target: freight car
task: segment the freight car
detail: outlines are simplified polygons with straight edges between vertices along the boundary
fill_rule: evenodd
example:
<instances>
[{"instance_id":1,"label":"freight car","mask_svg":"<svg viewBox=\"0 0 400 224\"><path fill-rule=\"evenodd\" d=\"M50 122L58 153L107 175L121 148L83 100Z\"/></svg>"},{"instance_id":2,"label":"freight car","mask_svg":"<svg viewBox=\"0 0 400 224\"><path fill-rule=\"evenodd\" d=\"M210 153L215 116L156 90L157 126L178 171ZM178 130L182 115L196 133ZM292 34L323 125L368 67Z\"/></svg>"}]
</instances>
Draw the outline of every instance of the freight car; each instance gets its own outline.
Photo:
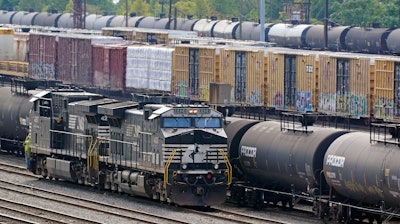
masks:
<instances>
[{"instance_id":1,"label":"freight car","mask_svg":"<svg viewBox=\"0 0 400 224\"><path fill-rule=\"evenodd\" d=\"M182 205L199 206L210 206L223 203L226 198L226 190L231 181L231 168L227 155L227 138L222 126L223 120L221 113L202 105L180 105L148 104L129 101L118 101L95 94L76 90L59 90L42 91L31 99L34 105L30 114L31 124L30 132L31 136L32 165L31 170L36 174L51 178L57 178L98 187Z\"/></svg>"},{"instance_id":2,"label":"freight car","mask_svg":"<svg viewBox=\"0 0 400 224\"><path fill-rule=\"evenodd\" d=\"M23 153L23 142L28 132L29 126L29 112L33 104L29 102L30 95L27 93L25 94L13 92L11 91L11 87L0 87L0 103L1 101L0 112L1 119L0 126L0 148L9 152L10 153L16 153L22 155Z\"/></svg>"},{"instance_id":3,"label":"freight car","mask_svg":"<svg viewBox=\"0 0 400 224\"><path fill-rule=\"evenodd\" d=\"M376 131L369 133L354 132L322 127L310 127L302 126L293 122L288 122L289 118L280 122L274 121L256 122L248 120L239 120L233 121L225 128L228 137L229 155L234 171L234 180L229 192L229 199L244 204L256 206L263 206L268 203L287 205L292 206L302 199L313 202L313 212L326 221L334 219L341 222L351 223L355 220L361 221L366 219L370 222L376 221L379 223L394 216L399 217L400 202L398 198L400 191L398 186L399 176L399 165L395 162L400 158L399 143L389 135L377 134L384 133L381 126L373 126Z\"/></svg>"},{"instance_id":4,"label":"freight car","mask_svg":"<svg viewBox=\"0 0 400 224\"><path fill-rule=\"evenodd\" d=\"M238 22L236 17L229 20L219 20L213 16L209 19L177 18L172 18L170 22L168 18L138 16L134 15L128 19L128 26L132 27L158 29L168 29L188 31L196 31L200 36L207 37L220 37L232 39L251 40L259 40L260 28L260 24L252 22ZM331 51L343 51L373 54L398 54L400 49L399 38L399 28L360 27L338 26L328 26L328 44L327 49ZM269 42L274 41L281 47L285 47L307 49L325 49L325 44L323 32L324 27L320 25L290 24L279 23L273 24L268 23L264 25L265 41ZM12 24L29 26L34 25L38 26L51 25L61 28L73 28L73 19L72 14L68 13L59 14L13 11L0 11L0 24ZM126 22L124 16L102 15L96 15L92 14L85 17L86 28L100 30L105 27L125 27Z\"/></svg>"}]
</instances>

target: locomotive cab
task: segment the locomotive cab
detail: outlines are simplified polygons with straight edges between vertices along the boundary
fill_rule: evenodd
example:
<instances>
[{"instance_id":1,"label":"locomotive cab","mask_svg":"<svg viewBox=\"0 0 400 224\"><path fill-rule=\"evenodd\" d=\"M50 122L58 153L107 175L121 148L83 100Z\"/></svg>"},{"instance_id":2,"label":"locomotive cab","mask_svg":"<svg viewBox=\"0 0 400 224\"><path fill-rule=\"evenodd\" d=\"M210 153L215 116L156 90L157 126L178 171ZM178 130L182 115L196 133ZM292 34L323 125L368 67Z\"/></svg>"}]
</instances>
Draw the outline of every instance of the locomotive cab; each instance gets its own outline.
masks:
<instances>
[{"instance_id":1,"label":"locomotive cab","mask_svg":"<svg viewBox=\"0 0 400 224\"><path fill-rule=\"evenodd\" d=\"M219 204L225 202L226 186L230 180L230 165L226 154L227 150L227 138L223 128L223 116L218 112L204 106L175 106L171 108L158 110L148 119L160 119L160 136L163 140L162 144L165 167L165 176L164 183L171 198L179 204L187 200L198 201L198 205L204 204L209 205ZM164 110L165 112L157 114Z\"/></svg>"}]
</instances>

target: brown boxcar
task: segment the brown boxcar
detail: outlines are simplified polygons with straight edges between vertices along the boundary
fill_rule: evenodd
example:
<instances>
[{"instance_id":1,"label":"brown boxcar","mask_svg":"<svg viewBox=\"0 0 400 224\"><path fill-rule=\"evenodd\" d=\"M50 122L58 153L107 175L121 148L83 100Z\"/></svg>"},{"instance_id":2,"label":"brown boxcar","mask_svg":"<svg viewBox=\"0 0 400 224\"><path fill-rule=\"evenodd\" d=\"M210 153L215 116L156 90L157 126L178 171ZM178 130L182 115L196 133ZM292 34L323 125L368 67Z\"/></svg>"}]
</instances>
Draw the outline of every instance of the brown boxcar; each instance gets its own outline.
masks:
<instances>
[{"instance_id":1,"label":"brown boxcar","mask_svg":"<svg viewBox=\"0 0 400 224\"><path fill-rule=\"evenodd\" d=\"M126 50L127 46L121 45L93 45L93 85L100 88L112 90L117 91L124 91L125 89L126 58Z\"/></svg>"},{"instance_id":2,"label":"brown boxcar","mask_svg":"<svg viewBox=\"0 0 400 224\"><path fill-rule=\"evenodd\" d=\"M386 121L395 122L400 122L400 59L396 58L386 57L386 58L375 59L375 79L374 98L373 96L374 104L374 118L381 119Z\"/></svg>"},{"instance_id":3,"label":"brown boxcar","mask_svg":"<svg viewBox=\"0 0 400 224\"><path fill-rule=\"evenodd\" d=\"M330 114L335 114L340 116L356 118L369 117L371 105L370 101L371 87L370 83L371 79L371 62L372 58L360 55L340 53L328 53L320 56L319 73L319 92L320 96L319 103L319 112Z\"/></svg>"},{"instance_id":4,"label":"brown boxcar","mask_svg":"<svg viewBox=\"0 0 400 224\"><path fill-rule=\"evenodd\" d=\"M63 34L59 36L58 49L58 59L57 80L62 81L67 84L76 84L80 85L93 86L93 81L92 74L93 76L92 61L92 44L97 44L110 43L108 44L121 43L123 38L111 37L93 36L89 36L73 34L71 35Z\"/></svg>"},{"instance_id":5,"label":"brown boxcar","mask_svg":"<svg viewBox=\"0 0 400 224\"><path fill-rule=\"evenodd\" d=\"M268 50L268 78L266 82L267 86L267 101L266 106L278 110L304 112L315 112L317 107L318 97L317 90L317 74L318 68L317 57L320 52L314 51L303 51L299 50L275 49L273 48Z\"/></svg>"},{"instance_id":6,"label":"brown boxcar","mask_svg":"<svg viewBox=\"0 0 400 224\"><path fill-rule=\"evenodd\" d=\"M56 80L57 67L57 63L59 59L57 57L57 51L58 39L56 34L44 33L31 33L29 40L29 53L28 60L29 64L28 73L29 77L33 79L37 79Z\"/></svg>"}]
</instances>

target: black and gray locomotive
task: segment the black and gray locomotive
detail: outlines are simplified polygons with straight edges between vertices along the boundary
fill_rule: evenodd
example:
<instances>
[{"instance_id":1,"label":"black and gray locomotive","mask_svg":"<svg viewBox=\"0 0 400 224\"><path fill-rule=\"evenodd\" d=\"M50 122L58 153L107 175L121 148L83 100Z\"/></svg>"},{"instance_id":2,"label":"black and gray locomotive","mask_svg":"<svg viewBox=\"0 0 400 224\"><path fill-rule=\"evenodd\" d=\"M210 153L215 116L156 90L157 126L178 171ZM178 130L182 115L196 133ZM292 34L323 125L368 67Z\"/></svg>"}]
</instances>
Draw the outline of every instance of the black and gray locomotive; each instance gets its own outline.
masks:
<instances>
[{"instance_id":1,"label":"black and gray locomotive","mask_svg":"<svg viewBox=\"0 0 400 224\"><path fill-rule=\"evenodd\" d=\"M32 98L33 108L30 113L31 125L30 129L32 161L31 170L35 173L46 177L66 180L131 194L182 205L197 206L210 206L223 203L226 198L226 190L231 181L231 170L227 155L227 138L223 128L223 117L221 113L203 105L185 105L147 104L130 101L120 101L103 97L97 94L74 90L50 90L41 92Z\"/></svg>"}]
</instances>

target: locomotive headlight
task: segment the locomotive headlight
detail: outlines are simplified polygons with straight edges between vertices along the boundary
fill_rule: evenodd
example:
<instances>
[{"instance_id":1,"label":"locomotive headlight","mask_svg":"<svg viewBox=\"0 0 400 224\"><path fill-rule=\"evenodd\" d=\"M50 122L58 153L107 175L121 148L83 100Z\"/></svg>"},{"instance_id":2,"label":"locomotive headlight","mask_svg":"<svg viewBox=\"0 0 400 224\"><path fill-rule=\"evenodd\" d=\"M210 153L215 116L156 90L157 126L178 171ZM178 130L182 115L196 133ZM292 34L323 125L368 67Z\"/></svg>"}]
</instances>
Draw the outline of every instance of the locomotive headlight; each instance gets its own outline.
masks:
<instances>
[{"instance_id":1,"label":"locomotive headlight","mask_svg":"<svg viewBox=\"0 0 400 224\"><path fill-rule=\"evenodd\" d=\"M188 113L189 111L189 114L197 114L198 112L198 110L196 109L189 109Z\"/></svg>"},{"instance_id":2,"label":"locomotive headlight","mask_svg":"<svg viewBox=\"0 0 400 224\"><path fill-rule=\"evenodd\" d=\"M219 165L218 164L214 164L214 168L216 171L219 167Z\"/></svg>"},{"instance_id":3,"label":"locomotive headlight","mask_svg":"<svg viewBox=\"0 0 400 224\"><path fill-rule=\"evenodd\" d=\"M182 164L181 168L184 170L188 169L187 168L187 164Z\"/></svg>"}]
</instances>

